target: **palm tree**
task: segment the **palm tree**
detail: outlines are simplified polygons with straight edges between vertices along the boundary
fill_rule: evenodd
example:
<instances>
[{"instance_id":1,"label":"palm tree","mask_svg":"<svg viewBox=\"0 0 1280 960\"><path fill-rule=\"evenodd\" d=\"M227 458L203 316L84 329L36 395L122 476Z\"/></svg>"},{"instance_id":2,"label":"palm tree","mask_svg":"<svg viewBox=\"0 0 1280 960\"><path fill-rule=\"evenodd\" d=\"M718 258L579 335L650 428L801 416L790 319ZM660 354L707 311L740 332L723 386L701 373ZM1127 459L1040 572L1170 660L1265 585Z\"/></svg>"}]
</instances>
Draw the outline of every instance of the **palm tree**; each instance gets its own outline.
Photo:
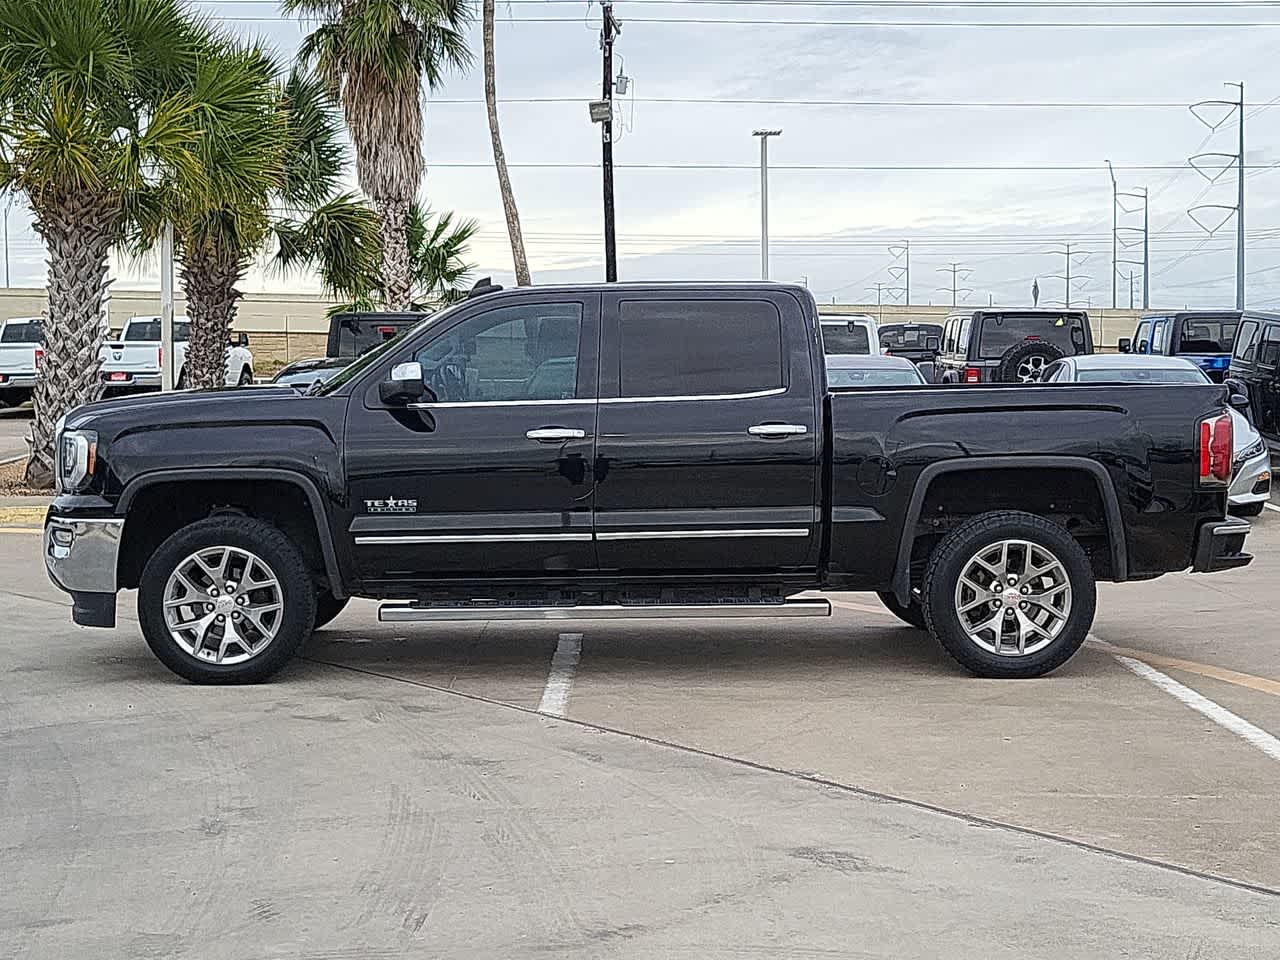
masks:
<instances>
[{"instance_id":1,"label":"palm tree","mask_svg":"<svg viewBox=\"0 0 1280 960\"><path fill-rule=\"evenodd\" d=\"M469 0L284 0L283 9L319 20L321 24L303 42L300 55L313 62L341 102L356 154L358 183L372 201L382 223L382 290L388 307L402 310L410 304L411 282L407 234L410 208L423 175L422 143L423 135L422 84L434 90L450 68L464 68L473 60L462 32L470 15Z\"/></svg>"},{"instance_id":2,"label":"palm tree","mask_svg":"<svg viewBox=\"0 0 1280 960\"><path fill-rule=\"evenodd\" d=\"M106 329L103 307L109 253L156 183L175 183L194 195L204 188L205 172L194 147L199 135L199 104L195 81L208 40L208 30L192 23L177 0L0 0L0 126L5 130L0 186L24 192L48 251L48 344L35 392L27 481L45 487L53 478L55 424L68 410L101 394L98 354Z\"/></svg>"},{"instance_id":3,"label":"palm tree","mask_svg":"<svg viewBox=\"0 0 1280 960\"><path fill-rule=\"evenodd\" d=\"M186 385L199 388L221 386L225 372L225 350L246 270L274 242L278 247L278 263L316 268L330 293L341 295L368 285L375 276L380 248L375 214L355 197L336 192L345 160L337 114L324 85L311 73L297 66L281 85L274 82L275 67L259 50L241 48L224 51L224 72L218 85L229 105L219 129L205 136L202 152L215 177L226 177L242 184L222 202L178 198L176 204L179 241L178 252L191 322L191 336L186 359Z\"/></svg>"},{"instance_id":4,"label":"palm tree","mask_svg":"<svg viewBox=\"0 0 1280 960\"><path fill-rule=\"evenodd\" d=\"M529 285L531 281L517 206L515 200L500 134L497 108L494 31L495 0L483 0L482 13L482 35L484 86L487 113L493 154L512 252L514 268L517 285Z\"/></svg>"},{"instance_id":5,"label":"palm tree","mask_svg":"<svg viewBox=\"0 0 1280 960\"><path fill-rule=\"evenodd\" d=\"M407 236L410 259L411 292L408 309L429 310L458 300L465 296L464 281L475 268L467 259L467 245L478 229L473 219L454 224L452 212L446 212L434 218L431 213L414 204L411 208ZM377 284L351 289L347 301L330 308L328 314L389 309Z\"/></svg>"}]
</instances>

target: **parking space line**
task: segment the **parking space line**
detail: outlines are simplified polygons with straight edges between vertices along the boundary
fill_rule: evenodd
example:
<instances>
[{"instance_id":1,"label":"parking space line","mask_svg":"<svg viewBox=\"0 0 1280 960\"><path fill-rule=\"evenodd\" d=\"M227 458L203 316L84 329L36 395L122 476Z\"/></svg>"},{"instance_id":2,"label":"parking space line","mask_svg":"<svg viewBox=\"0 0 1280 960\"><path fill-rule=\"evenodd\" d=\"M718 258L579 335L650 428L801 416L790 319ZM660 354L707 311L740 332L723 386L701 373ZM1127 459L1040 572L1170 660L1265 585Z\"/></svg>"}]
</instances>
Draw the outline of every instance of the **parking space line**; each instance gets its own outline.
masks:
<instances>
[{"instance_id":1,"label":"parking space line","mask_svg":"<svg viewBox=\"0 0 1280 960\"><path fill-rule=\"evenodd\" d=\"M30 535L42 533L42 528L38 527L6 527L0 526L0 533Z\"/></svg>"},{"instance_id":2,"label":"parking space line","mask_svg":"<svg viewBox=\"0 0 1280 960\"><path fill-rule=\"evenodd\" d=\"M550 673L537 712L557 717L565 717L575 670L580 658L582 635L565 633L559 635L557 647L552 659Z\"/></svg>"},{"instance_id":3,"label":"parking space line","mask_svg":"<svg viewBox=\"0 0 1280 960\"><path fill-rule=\"evenodd\" d=\"M1153 666L1160 666L1195 674L1275 696L1280 696L1280 681L1206 664L1165 656L1131 648L1116 646L1089 635L1090 646L1119 657L1126 657Z\"/></svg>"},{"instance_id":4,"label":"parking space line","mask_svg":"<svg viewBox=\"0 0 1280 960\"><path fill-rule=\"evenodd\" d=\"M1129 657L1117 656L1117 660L1132 672L1155 685L1188 706L1252 745L1274 760L1280 761L1280 740L1246 720L1147 664Z\"/></svg>"}]
</instances>

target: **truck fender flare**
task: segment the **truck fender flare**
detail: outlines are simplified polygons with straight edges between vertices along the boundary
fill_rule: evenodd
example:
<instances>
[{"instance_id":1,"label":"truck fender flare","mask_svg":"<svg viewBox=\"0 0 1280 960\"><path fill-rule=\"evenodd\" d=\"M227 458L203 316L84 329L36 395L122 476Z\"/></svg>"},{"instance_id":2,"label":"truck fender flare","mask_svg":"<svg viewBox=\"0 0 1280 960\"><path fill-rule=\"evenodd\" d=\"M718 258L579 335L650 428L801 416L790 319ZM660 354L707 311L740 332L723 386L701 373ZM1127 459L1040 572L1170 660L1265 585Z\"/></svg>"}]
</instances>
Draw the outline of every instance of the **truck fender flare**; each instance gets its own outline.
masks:
<instances>
[{"instance_id":1,"label":"truck fender flare","mask_svg":"<svg viewBox=\"0 0 1280 960\"><path fill-rule=\"evenodd\" d=\"M892 586L893 592L904 606L910 602L910 565L916 529L930 484L939 476L951 473L983 469L1054 468L1084 471L1093 477L1098 486L1104 509L1110 542L1113 577L1116 582L1127 580L1127 547L1119 502L1112 477L1103 465L1088 458L1064 456L990 456L936 462L925 466L917 479L906 513L902 537L899 544Z\"/></svg>"},{"instance_id":2,"label":"truck fender flare","mask_svg":"<svg viewBox=\"0 0 1280 960\"><path fill-rule=\"evenodd\" d=\"M331 529L321 493L314 482L305 475L292 470L271 468L195 468L191 469L172 469L149 472L130 481L123 491L116 508L117 516L126 516L132 501L142 490L160 483L211 480L277 480L289 483L302 490L311 508L330 590L336 599L343 599L347 597Z\"/></svg>"}]
</instances>

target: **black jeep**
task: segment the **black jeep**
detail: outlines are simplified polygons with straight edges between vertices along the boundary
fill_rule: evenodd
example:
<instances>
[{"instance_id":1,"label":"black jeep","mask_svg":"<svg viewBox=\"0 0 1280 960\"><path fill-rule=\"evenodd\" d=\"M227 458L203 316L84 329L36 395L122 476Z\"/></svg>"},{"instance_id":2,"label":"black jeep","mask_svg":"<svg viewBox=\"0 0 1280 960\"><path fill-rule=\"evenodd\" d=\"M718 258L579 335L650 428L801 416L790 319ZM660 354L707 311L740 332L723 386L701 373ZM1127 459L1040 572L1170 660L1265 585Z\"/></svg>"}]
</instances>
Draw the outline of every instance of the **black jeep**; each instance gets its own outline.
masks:
<instances>
[{"instance_id":1,"label":"black jeep","mask_svg":"<svg viewBox=\"0 0 1280 960\"><path fill-rule=\"evenodd\" d=\"M1094 346L1087 312L1076 310L984 309L948 317L943 327L942 348L937 359L937 381L943 383L1001 383L1036 382L1045 367L1064 356L1093 354Z\"/></svg>"}]
</instances>

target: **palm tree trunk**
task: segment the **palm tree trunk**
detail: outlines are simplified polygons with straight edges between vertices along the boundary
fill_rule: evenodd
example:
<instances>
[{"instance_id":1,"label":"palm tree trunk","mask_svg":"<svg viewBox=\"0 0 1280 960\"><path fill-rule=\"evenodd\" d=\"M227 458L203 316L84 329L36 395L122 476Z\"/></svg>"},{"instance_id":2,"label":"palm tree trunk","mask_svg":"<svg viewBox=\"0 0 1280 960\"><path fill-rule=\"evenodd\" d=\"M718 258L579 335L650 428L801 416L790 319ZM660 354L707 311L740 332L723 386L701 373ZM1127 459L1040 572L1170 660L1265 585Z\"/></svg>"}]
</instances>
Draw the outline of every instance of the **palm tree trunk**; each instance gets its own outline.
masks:
<instances>
[{"instance_id":1,"label":"palm tree trunk","mask_svg":"<svg viewBox=\"0 0 1280 960\"><path fill-rule=\"evenodd\" d=\"M107 327L102 312L107 280L108 255L117 234L119 210L102 196L85 193L71 193L54 195L47 204L36 204L36 227L48 246L48 292L49 308L44 359L33 393L34 413L29 441L30 453L25 472L26 483L34 487L52 487L55 467L55 432L57 421L73 408L101 398L100 354Z\"/></svg>"},{"instance_id":2,"label":"palm tree trunk","mask_svg":"<svg viewBox=\"0 0 1280 960\"><path fill-rule=\"evenodd\" d=\"M410 205L408 201L397 198L383 197L374 199L382 234L382 274L384 308L391 311L404 311L410 309L412 279L407 231Z\"/></svg>"},{"instance_id":3,"label":"palm tree trunk","mask_svg":"<svg viewBox=\"0 0 1280 960\"><path fill-rule=\"evenodd\" d=\"M219 388L226 384L226 352L238 301L243 295L237 288L244 271L239 264L211 249L185 250L182 258L181 275L186 297L190 332L185 361L185 386L197 389Z\"/></svg>"},{"instance_id":4,"label":"palm tree trunk","mask_svg":"<svg viewBox=\"0 0 1280 960\"><path fill-rule=\"evenodd\" d=\"M512 252L517 285L523 286L531 283L518 211L501 140L496 98L496 81L494 35L495 0L483 0L482 19L484 89L493 154Z\"/></svg>"}]
</instances>

